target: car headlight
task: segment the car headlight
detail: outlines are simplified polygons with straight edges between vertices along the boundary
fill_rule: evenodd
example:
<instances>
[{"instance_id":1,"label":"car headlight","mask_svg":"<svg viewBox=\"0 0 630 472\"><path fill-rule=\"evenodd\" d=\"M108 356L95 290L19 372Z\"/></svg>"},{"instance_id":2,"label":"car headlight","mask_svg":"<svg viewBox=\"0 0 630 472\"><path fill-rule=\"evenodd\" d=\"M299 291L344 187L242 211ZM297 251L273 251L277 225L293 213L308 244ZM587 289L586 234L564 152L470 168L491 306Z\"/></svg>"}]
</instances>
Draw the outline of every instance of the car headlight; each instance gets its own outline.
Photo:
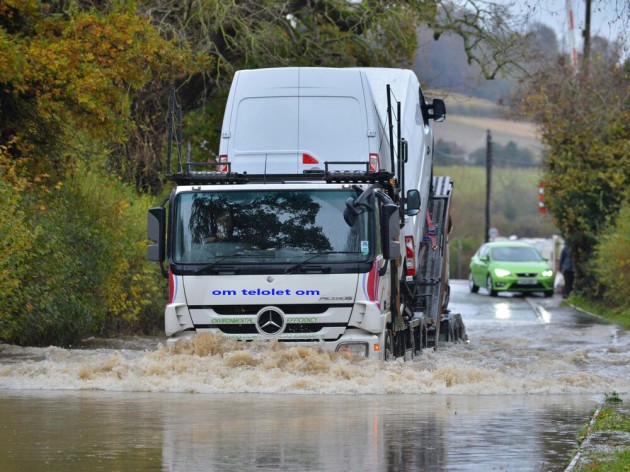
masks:
<instances>
[{"instance_id":1,"label":"car headlight","mask_svg":"<svg viewBox=\"0 0 630 472\"><path fill-rule=\"evenodd\" d=\"M553 270L549 269L549 270L542 271L541 274L542 277L551 277L553 274Z\"/></svg>"},{"instance_id":2,"label":"car headlight","mask_svg":"<svg viewBox=\"0 0 630 472\"><path fill-rule=\"evenodd\" d=\"M511 273L510 271L503 269L497 268L493 270L495 271L494 272L497 277L505 277L510 275Z\"/></svg>"}]
</instances>

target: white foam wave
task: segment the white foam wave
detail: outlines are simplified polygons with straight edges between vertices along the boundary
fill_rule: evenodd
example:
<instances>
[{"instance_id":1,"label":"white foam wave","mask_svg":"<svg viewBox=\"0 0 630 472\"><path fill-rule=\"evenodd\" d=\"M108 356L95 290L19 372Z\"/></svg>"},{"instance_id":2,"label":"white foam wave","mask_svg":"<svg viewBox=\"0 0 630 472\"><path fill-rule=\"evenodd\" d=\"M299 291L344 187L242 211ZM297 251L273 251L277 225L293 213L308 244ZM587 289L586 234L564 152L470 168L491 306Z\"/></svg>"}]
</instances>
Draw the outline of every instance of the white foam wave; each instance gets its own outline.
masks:
<instances>
[{"instance_id":1,"label":"white foam wave","mask_svg":"<svg viewBox=\"0 0 630 472\"><path fill-rule=\"evenodd\" d=\"M291 393L352 394L429 393L462 395L539 394L630 392L629 347L618 345L602 354L580 345L573 348L554 349L543 347L535 349L524 339L485 338L479 333L472 343L450 345L435 352L428 350L411 362L384 362L351 358L313 348L301 347L288 347L280 343L239 343L209 334L200 335L190 342L182 342L148 351L125 351L108 349L82 350L23 348L1 345L0 354L13 360L0 365L0 389L44 389L216 393Z\"/></svg>"}]
</instances>

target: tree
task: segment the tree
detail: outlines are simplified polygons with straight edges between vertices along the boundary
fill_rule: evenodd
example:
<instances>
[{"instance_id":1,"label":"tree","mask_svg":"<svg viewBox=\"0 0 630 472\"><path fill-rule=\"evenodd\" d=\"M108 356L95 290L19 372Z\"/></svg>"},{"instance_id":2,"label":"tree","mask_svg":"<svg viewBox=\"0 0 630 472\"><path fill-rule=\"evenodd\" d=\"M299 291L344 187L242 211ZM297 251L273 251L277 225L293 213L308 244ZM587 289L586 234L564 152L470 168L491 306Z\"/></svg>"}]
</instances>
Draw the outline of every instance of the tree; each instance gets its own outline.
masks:
<instances>
[{"instance_id":1,"label":"tree","mask_svg":"<svg viewBox=\"0 0 630 472\"><path fill-rule=\"evenodd\" d=\"M542 142L549 148L545 160L546 205L571 250L576 272L576 289L591 297L599 297L602 293L595 271L590 262L593 258L593 252L605 228L614 224L622 201L627 198L630 179L630 75L616 62L602 56L591 62L588 76L578 74L563 61L550 67L541 67L530 79L522 104L527 113L540 125Z\"/></svg>"},{"instance_id":2,"label":"tree","mask_svg":"<svg viewBox=\"0 0 630 472\"><path fill-rule=\"evenodd\" d=\"M24 0L0 2L0 195L3 204L2 219L9 226L0 232L0 280L7 285L0 303L0 340L23 344L71 344L88 335L102 333L109 328L139 322L150 307L161 305L154 267L148 267L145 258L145 209L150 202L141 198L103 168L114 144L124 143L137 127L131 115L132 104L146 85L162 78L168 81L172 70L189 73L194 69L193 55L160 37L147 19L137 15L133 1L81 3Z\"/></svg>"},{"instance_id":3,"label":"tree","mask_svg":"<svg viewBox=\"0 0 630 472\"><path fill-rule=\"evenodd\" d=\"M89 138L111 143L124 143L135 128L131 112L136 94L157 77L168 80L169 70L181 75L193 69L193 58L186 50L177 48L169 41L160 37L145 17L137 16L134 1L108 2L98 8L63 7L64 3L52 4L29 0L20 2L5 2L0 7L0 62L0 135L3 142L8 143L4 165L19 165L30 178L40 175L54 178L53 183L62 178L64 170L70 165L69 152L79 132L85 132Z\"/></svg>"},{"instance_id":4,"label":"tree","mask_svg":"<svg viewBox=\"0 0 630 472\"><path fill-rule=\"evenodd\" d=\"M185 132L195 154L202 153L210 157L218 146L226 93L235 71L240 69L291 66L320 66L339 67L362 66L409 66L416 48L415 30L418 24L433 21L437 13L437 0L424 1L410 0L395 2L384 0L366 0L358 3L345 0L256 0L229 1L219 0L200 0L192 2L174 2L170 0L144 0L141 5L146 15L150 17L160 35L196 52L209 55L214 59L212 66L189 75L176 83L186 117ZM166 90L154 87L141 96L133 110L134 120L143 122L144 133L131 136L130 141L113 157L121 170L132 156L142 160L146 173L138 184L155 192L159 190L161 157L157 149L165 134Z\"/></svg>"},{"instance_id":5,"label":"tree","mask_svg":"<svg viewBox=\"0 0 630 472\"><path fill-rule=\"evenodd\" d=\"M498 143L493 143L492 149L493 151L493 165L511 167L533 167L536 165L532 152L528 149L519 149L515 142L510 141L504 146ZM485 148L480 148L471 153L474 165L482 166L486 166L486 156L487 152Z\"/></svg>"}]
</instances>

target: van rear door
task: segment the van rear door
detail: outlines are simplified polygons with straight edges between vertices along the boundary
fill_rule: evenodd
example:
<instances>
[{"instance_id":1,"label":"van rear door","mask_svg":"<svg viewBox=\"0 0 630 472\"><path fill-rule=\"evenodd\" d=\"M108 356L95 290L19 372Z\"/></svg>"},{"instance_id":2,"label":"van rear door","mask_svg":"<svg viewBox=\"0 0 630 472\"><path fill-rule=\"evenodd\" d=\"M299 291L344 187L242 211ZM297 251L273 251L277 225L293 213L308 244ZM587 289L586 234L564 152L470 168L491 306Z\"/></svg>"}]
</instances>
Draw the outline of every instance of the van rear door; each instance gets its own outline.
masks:
<instances>
[{"instance_id":1,"label":"van rear door","mask_svg":"<svg viewBox=\"0 0 630 472\"><path fill-rule=\"evenodd\" d=\"M356 70L309 68L301 68L299 80L299 150L303 156L298 162L300 174L303 170L317 167L323 170L325 161L350 161L367 162L369 157L368 124L361 74ZM355 166L344 166L343 169L354 170L365 170L365 164Z\"/></svg>"},{"instance_id":2,"label":"van rear door","mask_svg":"<svg viewBox=\"0 0 630 472\"><path fill-rule=\"evenodd\" d=\"M239 71L235 77L226 110L229 114L229 121L223 124L221 154L227 156L232 165L231 171L257 174L282 173L297 173L298 153L298 68L287 68L282 70L274 69L264 69L252 71Z\"/></svg>"}]
</instances>

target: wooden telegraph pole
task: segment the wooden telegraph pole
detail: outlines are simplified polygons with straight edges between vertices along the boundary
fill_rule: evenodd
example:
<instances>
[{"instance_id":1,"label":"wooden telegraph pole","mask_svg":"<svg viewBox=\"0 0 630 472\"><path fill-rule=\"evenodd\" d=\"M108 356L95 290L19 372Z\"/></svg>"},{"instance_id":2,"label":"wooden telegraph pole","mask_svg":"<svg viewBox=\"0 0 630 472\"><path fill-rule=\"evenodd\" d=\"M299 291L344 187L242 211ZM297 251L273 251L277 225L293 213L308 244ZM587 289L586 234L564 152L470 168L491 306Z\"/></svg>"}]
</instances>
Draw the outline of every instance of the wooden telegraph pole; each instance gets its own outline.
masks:
<instances>
[{"instance_id":1,"label":"wooden telegraph pole","mask_svg":"<svg viewBox=\"0 0 630 472\"><path fill-rule=\"evenodd\" d=\"M492 170L492 139L490 130L487 130L487 139L486 162L486 194L485 217L485 240L487 243L490 239L489 231L490 233L490 208L491 192Z\"/></svg>"}]
</instances>

